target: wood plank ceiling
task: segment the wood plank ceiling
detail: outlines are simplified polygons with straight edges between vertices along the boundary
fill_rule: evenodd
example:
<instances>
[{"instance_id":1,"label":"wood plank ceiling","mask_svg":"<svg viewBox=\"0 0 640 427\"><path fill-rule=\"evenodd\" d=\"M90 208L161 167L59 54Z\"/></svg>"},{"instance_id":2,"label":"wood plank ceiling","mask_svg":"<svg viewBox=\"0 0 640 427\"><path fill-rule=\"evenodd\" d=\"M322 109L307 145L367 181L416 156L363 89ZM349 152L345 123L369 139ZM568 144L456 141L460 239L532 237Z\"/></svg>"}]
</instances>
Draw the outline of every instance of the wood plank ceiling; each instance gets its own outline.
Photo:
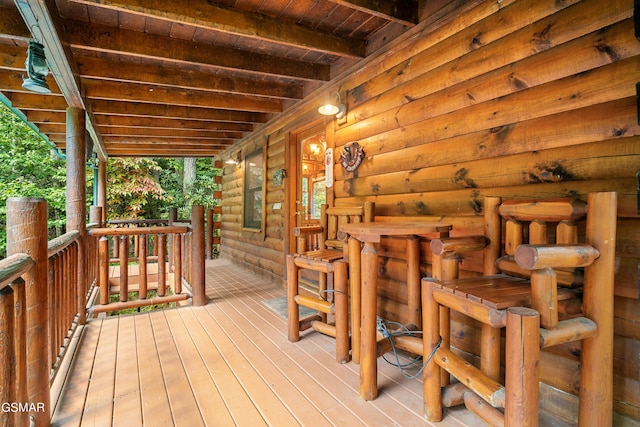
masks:
<instances>
[{"instance_id":1,"label":"wood plank ceiling","mask_svg":"<svg viewBox=\"0 0 640 427\"><path fill-rule=\"evenodd\" d=\"M87 129L99 156L211 157L238 141L330 80L342 70L353 65L417 23L418 0L188 0L0 0L0 99L22 115L62 151L65 145L65 109L70 106L87 110ZM46 95L29 92L22 88L27 45L31 38L43 43L52 74L46 78L53 94Z\"/></svg>"}]
</instances>

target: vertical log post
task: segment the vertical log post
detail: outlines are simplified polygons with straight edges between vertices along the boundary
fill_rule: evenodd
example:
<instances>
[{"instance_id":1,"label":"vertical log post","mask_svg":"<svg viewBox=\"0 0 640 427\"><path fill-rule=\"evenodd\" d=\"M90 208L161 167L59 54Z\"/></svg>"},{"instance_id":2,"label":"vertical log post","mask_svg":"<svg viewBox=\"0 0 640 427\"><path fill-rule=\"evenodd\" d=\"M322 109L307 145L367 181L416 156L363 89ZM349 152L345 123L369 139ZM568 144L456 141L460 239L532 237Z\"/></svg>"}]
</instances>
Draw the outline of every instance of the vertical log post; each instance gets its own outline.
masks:
<instances>
[{"instance_id":1,"label":"vertical log post","mask_svg":"<svg viewBox=\"0 0 640 427\"><path fill-rule=\"evenodd\" d=\"M349 334L348 296L348 265L345 261L339 260L334 263L334 302L335 310L336 340L336 361L340 363L348 363L350 359L349 350L350 345Z\"/></svg>"},{"instance_id":2,"label":"vertical log post","mask_svg":"<svg viewBox=\"0 0 640 427\"><path fill-rule=\"evenodd\" d=\"M420 276L420 250L419 248L420 240L418 236L409 236L406 240L407 273L408 311L407 318L408 322L417 326L421 325Z\"/></svg>"},{"instance_id":3,"label":"vertical log post","mask_svg":"<svg viewBox=\"0 0 640 427\"><path fill-rule=\"evenodd\" d=\"M8 198L7 203L7 255L12 255L18 253L25 253L31 256L35 263L34 267L24 274L26 298L26 345L28 349L34 349L27 354L26 370L28 402L36 404L42 404L46 410L32 413L36 425L49 425L50 415L50 400L49 377L50 364L48 347L49 343L49 318L47 284L48 246L47 223L47 205L45 199L35 198Z\"/></svg>"},{"instance_id":4,"label":"vertical log post","mask_svg":"<svg viewBox=\"0 0 640 427\"><path fill-rule=\"evenodd\" d=\"M103 226L102 217L102 212L103 210L101 206L98 206L94 205L90 207L89 220L89 222L93 224L98 224L98 228Z\"/></svg>"},{"instance_id":5,"label":"vertical log post","mask_svg":"<svg viewBox=\"0 0 640 427\"><path fill-rule=\"evenodd\" d=\"M583 301L584 315L594 321L598 326L596 336L582 340L579 415L579 425L612 426L613 394L613 333L614 285L617 211L617 192L602 192L600 193L590 193L588 197L588 212L586 229L587 243L598 249L600 256L591 266L585 268Z\"/></svg>"},{"instance_id":6,"label":"vertical log post","mask_svg":"<svg viewBox=\"0 0 640 427\"><path fill-rule=\"evenodd\" d=\"M538 422L540 347L540 314L531 308L517 307L507 309L506 326L505 369L505 387L506 391L505 416L505 426L538 427Z\"/></svg>"},{"instance_id":7,"label":"vertical log post","mask_svg":"<svg viewBox=\"0 0 640 427\"><path fill-rule=\"evenodd\" d=\"M293 254L288 254L286 264L287 272L287 278L288 282L287 287L288 333L288 340L292 342L297 342L300 338L299 315L299 307L295 300L295 298L299 291L297 278L300 270L293 260Z\"/></svg>"},{"instance_id":8,"label":"vertical log post","mask_svg":"<svg viewBox=\"0 0 640 427\"><path fill-rule=\"evenodd\" d=\"M350 236L348 240L348 255L351 309L352 346L352 359L356 364L360 364L361 328L361 251L360 241Z\"/></svg>"},{"instance_id":9,"label":"vertical log post","mask_svg":"<svg viewBox=\"0 0 640 427\"><path fill-rule=\"evenodd\" d=\"M376 347L376 324L370 321L365 323L361 322L361 332L360 375L360 396L365 400L374 400L377 396L378 392L377 385L377 357L368 350ZM375 307L377 307L377 297L376 286L378 267L378 254L372 242L364 242L363 248L361 254L362 277L361 302L362 318L366 315L368 319L375 319L377 314ZM370 311L365 313L365 308Z\"/></svg>"},{"instance_id":10,"label":"vertical log post","mask_svg":"<svg viewBox=\"0 0 640 427\"><path fill-rule=\"evenodd\" d=\"M192 208L191 223L192 228L191 245L192 260L191 265L191 270L192 302L192 306L202 306L206 304L205 281L205 241L204 206L195 204Z\"/></svg>"},{"instance_id":11,"label":"vertical log post","mask_svg":"<svg viewBox=\"0 0 640 427\"><path fill-rule=\"evenodd\" d=\"M207 259L213 259L213 242L214 220L214 213L213 209L207 209L207 217L206 240L206 255Z\"/></svg>"},{"instance_id":12,"label":"vertical log post","mask_svg":"<svg viewBox=\"0 0 640 427\"><path fill-rule=\"evenodd\" d=\"M67 232L75 230L79 231L78 245L77 294L78 323L82 325L86 322L86 303L87 297L86 274L86 223L87 219L86 212L86 183L85 120L85 111L79 108L69 107L66 113L66 167L67 171L66 190L66 210Z\"/></svg>"},{"instance_id":13,"label":"vertical log post","mask_svg":"<svg viewBox=\"0 0 640 427\"><path fill-rule=\"evenodd\" d=\"M432 290L435 284L436 278L424 278L422 281L422 300L423 314L422 318L423 336L423 358L425 365L423 371L423 389L424 413L427 420L433 422L438 422L442 420L441 390L441 369L433 358L428 357L434 350L438 344L440 337L440 328L439 321L440 307L433 297Z\"/></svg>"}]
</instances>

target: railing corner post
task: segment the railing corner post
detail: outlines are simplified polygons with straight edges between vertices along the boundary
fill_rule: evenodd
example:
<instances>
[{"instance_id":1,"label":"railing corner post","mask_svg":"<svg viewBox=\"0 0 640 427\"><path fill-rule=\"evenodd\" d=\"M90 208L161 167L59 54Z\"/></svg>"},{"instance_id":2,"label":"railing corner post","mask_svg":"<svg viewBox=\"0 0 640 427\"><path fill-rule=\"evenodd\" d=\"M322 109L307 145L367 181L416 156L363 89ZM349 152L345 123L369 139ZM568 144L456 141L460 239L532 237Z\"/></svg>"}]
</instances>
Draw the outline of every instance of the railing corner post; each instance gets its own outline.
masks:
<instances>
[{"instance_id":1,"label":"railing corner post","mask_svg":"<svg viewBox=\"0 0 640 427\"><path fill-rule=\"evenodd\" d=\"M36 411L32 413L36 425L48 426L50 421L50 392L49 377L51 364L49 360L49 340L48 275L48 261L47 204L43 198L8 198L7 203L7 255L12 255L18 253L27 253L35 263L34 267L24 274L26 290L26 340L29 348L39 350L29 352L27 358L27 393L29 402L36 404L38 408L43 407L45 411Z\"/></svg>"},{"instance_id":2,"label":"railing corner post","mask_svg":"<svg viewBox=\"0 0 640 427\"><path fill-rule=\"evenodd\" d=\"M200 205L193 205L191 222L192 228L192 266L191 283L193 295L192 306L202 306L206 304L205 281L205 241L204 218L204 206Z\"/></svg>"}]
</instances>

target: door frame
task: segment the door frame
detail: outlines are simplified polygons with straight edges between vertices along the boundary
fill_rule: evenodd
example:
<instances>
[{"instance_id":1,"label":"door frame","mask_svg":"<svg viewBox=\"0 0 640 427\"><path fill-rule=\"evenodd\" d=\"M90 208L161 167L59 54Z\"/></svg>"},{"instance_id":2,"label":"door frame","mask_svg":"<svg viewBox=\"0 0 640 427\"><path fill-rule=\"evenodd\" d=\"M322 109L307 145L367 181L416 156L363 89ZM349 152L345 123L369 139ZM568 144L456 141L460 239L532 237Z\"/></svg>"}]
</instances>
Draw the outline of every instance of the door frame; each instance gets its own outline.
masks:
<instances>
[{"instance_id":1,"label":"door frame","mask_svg":"<svg viewBox=\"0 0 640 427\"><path fill-rule=\"evenodd\" d=\"M287 213L284 218L284 226L286 231L283 233L285 258L287 255L295 252L296 239L293 235L293 229L295 225L296 206L296 202L301 181L301 164L300 143L302 139L317 132L324 130L326 138L328 128L325 118L323 117L291 130L288 134L288 140L286 146L286 167L288 178L287 194L285 196ZM285 278L286 276L286 264L285 266Z\"/></svg>"}]
</instances>

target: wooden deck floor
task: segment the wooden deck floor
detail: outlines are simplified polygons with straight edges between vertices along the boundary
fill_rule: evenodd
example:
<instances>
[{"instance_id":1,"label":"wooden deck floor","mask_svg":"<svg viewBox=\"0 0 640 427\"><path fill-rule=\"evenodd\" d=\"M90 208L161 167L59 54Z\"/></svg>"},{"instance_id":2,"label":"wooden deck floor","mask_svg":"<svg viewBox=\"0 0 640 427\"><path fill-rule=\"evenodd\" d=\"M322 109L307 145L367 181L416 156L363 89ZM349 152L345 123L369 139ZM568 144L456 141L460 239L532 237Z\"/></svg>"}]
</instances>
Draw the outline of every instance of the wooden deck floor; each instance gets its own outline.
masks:
<instances>
[{"instance_id":1,"label":"wooden deck floor","mask_svg":"<svg viewBox=\"0 0 640 427\"><path fill-rule=\"evenodd\" d=\"M287 340L285 320L264 305L263 300L286 295L283 287L219 259L207 264L207 295L212 301L203 308L184 307L90 321L84 328L75 358L52 418L53 426L201 426L332 426L471 426L484 425L475 416L462 409L448 410L442 423L428 424L422 416L422 386L420 380L405 380L396 368L380 360L379 384L381 389L379 397L371 403L361 400L358 393L358 365L352 363L341 365L334 361L333 339L311 332L294 345Z\"/></svg>"}]
</instances>

